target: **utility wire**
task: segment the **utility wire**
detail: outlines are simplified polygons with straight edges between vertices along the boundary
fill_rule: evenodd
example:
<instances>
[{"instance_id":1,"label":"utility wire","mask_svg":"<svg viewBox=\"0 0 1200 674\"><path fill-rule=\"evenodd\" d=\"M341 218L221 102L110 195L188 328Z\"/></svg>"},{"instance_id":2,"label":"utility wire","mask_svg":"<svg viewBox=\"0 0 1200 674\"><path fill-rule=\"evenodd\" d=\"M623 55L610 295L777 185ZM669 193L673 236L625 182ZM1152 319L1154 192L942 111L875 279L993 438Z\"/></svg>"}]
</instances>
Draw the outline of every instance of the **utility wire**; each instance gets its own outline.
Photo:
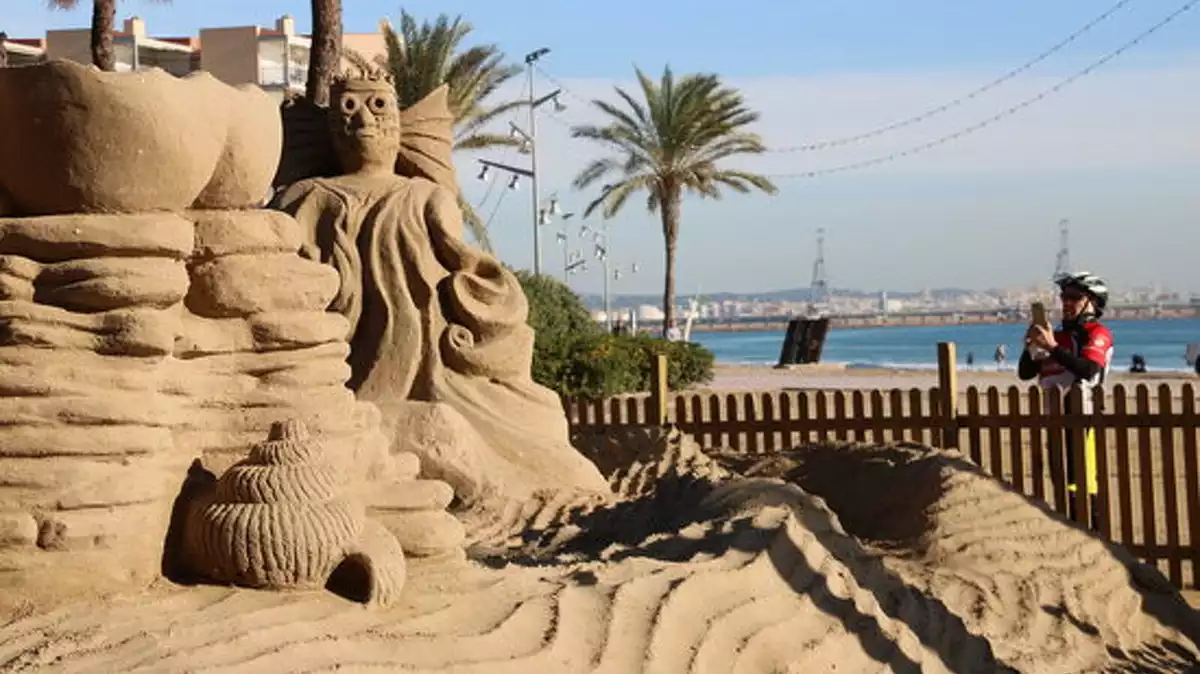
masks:
<instances>
[{"instance_id":1,"label":"utility wire","mask_svg":"<svg viewBox=\"0 0 1200 674\"><path fill-rule=\"evenodd\" d=\"M500 207L503 202L505 197L510 190L504 189L500 194L484 226L486 230L490 230L490 227L498 212Z\"/></svg>"},{"instance_id":2,"label":"utility wire","mask_svg":"<svg viewBox=\"0 0 1200 674\"><path fill-rule=\"evenodd\" d=\"M488 181L488 185L483 196L475 206L476 211L483 208L492 194L498 181L498 176L494 176ZM509 145L504 147L499 158L502 163L507 163L511 156L515 146ZM514 109L508 118L511 125L516 123L518 114L517 109Z\"/></svg>"},{"instance_id":3,"label":"utility wire","mask_svg":"<svg viewBox=\"0 0 1200 674\"><path fill-rule=\"evenodd\" d=\"M999 77L959 97L918 114L859 134L810 143L796 146L785 147L769 150L774 153L808 152L846 145L880 136L892 131L925 121L950 110L958 107L1001 85L1049 58L1112 16L1133 0L1120 0L1104 12L1067 37L1036 56Z\"/></svg>"},{"instance_id":4,"label":"utility wire","mask_svg":"<svg viewBox=\"0 0 1200 674\"><path fill-rule=\"evenodd\" d=\"M922 153L981 130L1055 94L1131 49L1194 7L1200 0L1190 0L1170 14L1117 49L1049 88L1005 110L979 122L928 142L882 156L830 168L794 173L772 174L767 177L778 179L812 178L864 168L886 163L909 156Z\"/></svg>"},{"instance_id":5,"label":"utility wire","mask_svg":"<svg viewBox=\"0 0 1200 674\"><path fill-rule=\"evenodd\" d=\"M988 83L950 101L936 106L916 115L858 134L805 144L771 149L772 153L808 152L847 145L872 138L925 121L962 105L1001 85L1034 67L1073 43L1101 23L1107 20L1134 0L1120 0L1077 30L1036 56ZM535 66L539 73L573 98L586 104L590 103L574 93L560 81L545 71L539 66Z\"/></svg>"},{"instance_id":6,"label":"utility wire","mask_svg":"<svg viewBox=\"0 0 1200 674\"><path fill-rule=\"evenodd\" d=\"M1108 54L1047 89L981 121L930 141L888 154L839 166L803 172L773 174L766 176L777 179L812 178L871 167L925 152L984 129L1017 113L1055 94L1125 53L1193 8L1200 0L1189 0L1155 24ZM926 113L917 117L925 119L957 105L1011 78L1054 53L1133 0L1122 0L1078 31L1026 64L985 86L949 104L935 108L933 114ZM915 123L918 118L910 118L915 121L898 122L865 134L803 146L781 148L772 152L791 152L841 145ZM576 100L584 101L558 80L535 65L542 75Z\"/></svg>"},{"instance_id":7,"label":"utility wire","mask_svg":"<svg viewBox=\"0 0 1200 674\"><path fill-rule=\"evenodd\" d=\"M571 98L584 105L591 105L592 101L586 99L576 94L562 82L547 72L539 65L535 65L534 67L540 75L549 81L564 92Z\"/></svg>"}]
</instances>

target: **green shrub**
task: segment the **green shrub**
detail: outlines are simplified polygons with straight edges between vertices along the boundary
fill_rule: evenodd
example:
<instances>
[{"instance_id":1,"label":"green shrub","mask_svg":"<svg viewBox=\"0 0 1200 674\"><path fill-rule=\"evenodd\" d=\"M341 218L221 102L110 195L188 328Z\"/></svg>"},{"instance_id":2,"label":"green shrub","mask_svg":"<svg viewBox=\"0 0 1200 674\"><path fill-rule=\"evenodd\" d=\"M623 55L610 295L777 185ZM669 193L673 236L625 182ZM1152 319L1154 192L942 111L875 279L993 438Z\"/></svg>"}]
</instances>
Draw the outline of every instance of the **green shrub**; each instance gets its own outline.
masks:
<instances>
[{"instance_id":1,"label":"green shrub","mask_svg":"<svg viewBox=\"0 0 1200 674\"><path fill-rule=\"evenodd\" d=\"M714 357L711 351L701 345L687 342L671 342L661 338L644 335L630 337L622 337L616 338L625 343L624 348L632 351L629 357L638 371L638 388L634 390L649 391L651 383L652 356L659 353L666 355L668 360L668 386L674 390L682 389L695 384L706 383L712 380L714 373Z\"/></svg>"},{"instance_id":2,"label":"green shrub","mask_svg":"<svg viewBox=\"0 0 1200 674\"><path fill-rule=\"evenodd\" d=\"M549 276L536 277L527 271L514 271L524 290L529 304L529 324L535 332L532 373L534 381L562 395L598 398L626 393L651 390L651 356L659 352L668 356L668 384L673 389L681 389L691 385L712 381L714 356L708 349L696 344L669 341L644 335L631 337L610 334L594 321L580 299L563 283Z\"/></svg>"}]
</instances>

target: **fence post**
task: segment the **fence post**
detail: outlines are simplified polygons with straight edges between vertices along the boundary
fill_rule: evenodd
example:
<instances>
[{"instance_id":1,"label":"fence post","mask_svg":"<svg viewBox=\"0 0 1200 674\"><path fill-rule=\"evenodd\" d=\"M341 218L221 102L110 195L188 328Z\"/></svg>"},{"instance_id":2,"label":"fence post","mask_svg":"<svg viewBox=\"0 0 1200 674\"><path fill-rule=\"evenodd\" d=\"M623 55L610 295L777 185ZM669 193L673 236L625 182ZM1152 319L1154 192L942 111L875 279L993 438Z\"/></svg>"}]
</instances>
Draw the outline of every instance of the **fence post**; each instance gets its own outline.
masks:
<instances>
[{"instance_id":1,"label":"fence post","mask_svg":"<svg viewBox=\"0 0 1200 674\"><path fill-rule=\"evenodd\" d=\"M668 396L669 391L668 382L668 362L666 354L656 353L651 356L651 388L650 395L653 418L648 421L659 426L666 426L668 422Z\"/></svg>"},{"instance_id":2,"label":"fence post","mask_svg":"<svg viewBox=\"0 0 1200 674\"><path fill-rule=\"evenodd\" d=\"M957 448L959 432L957 415L958 388L956 362L956 344L952 342L939 342L938 347L938 406L941 424L940 435L940 448Z\"/></svg>"},{"instance_id":3,"label":"fence post","mask_svg":"<svg viewBox=\"0 0 1200 674\"><path fill-rule=\"evenodd\" d=\"M1075 492L1069 492L1070 484L1068 480L1068 504L1074 503L1073 513L1069 513L1075 522L1086 528L1090 528L1091 498L1089 487L1087 456L1087 432L1084 423L1084 397L1088 393L1076 385L1067 390L1066 401L1067 412L1066 417L1070 451L1068 459L1074 476Z\"/></svg>"}]
</instances>

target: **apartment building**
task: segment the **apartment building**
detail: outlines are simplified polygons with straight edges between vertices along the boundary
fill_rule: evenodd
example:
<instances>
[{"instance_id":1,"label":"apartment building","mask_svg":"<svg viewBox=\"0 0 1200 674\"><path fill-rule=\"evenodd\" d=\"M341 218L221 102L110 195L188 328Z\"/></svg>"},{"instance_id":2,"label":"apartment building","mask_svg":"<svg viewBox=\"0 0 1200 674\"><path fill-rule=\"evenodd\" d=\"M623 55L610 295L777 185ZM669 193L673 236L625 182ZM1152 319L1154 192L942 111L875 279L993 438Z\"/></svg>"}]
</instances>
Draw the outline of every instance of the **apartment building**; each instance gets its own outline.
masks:
<instances>
[{"instance_id":1,"label":"apartment building","mask_svg":"<svg viewBox=\"0 0 1200 674\"><path fill-rule=\"evenodd\" d=\"M15 66L26 65L39 62L44 58L45 50L45 40L41 38L30 39L26 38L9 38L4 41L9 66Z\"/></svg>"},{"instance_id":2,"label":"apartment building","mask_svg":"<svg viewBox=\"0 0 1200 674\"><path fill-rule=\"evenodd\" d=\"M199 68L199 44L197 39L188 37L152 38L147 35L145 22L136 17L124 21L122 30L115 33L113 39L117 70L122 73L156 66L179 77ZM90 29L48 30L44 40L45 58L59 58L91 64Z\"/></svg>"},{"instance_id":3,"label":"apartment building","mask_svg":"<svg viewBox=\"0 0 1200 674\"><path fill-rule=\"evenodd\" d=\"M276 20L273 28L253 26L202 28L195 37L151 37L143 20L137 17L128 18L113 38L118 71L126 72L158 67L179 77L201 68L228 84L255 84L281 95L304 92L311 47L311 37L296 32L294 19L286 15ZM90 29L49 30L43 38L10 38L7 43L10 65L20 65L36 62L44 58L62 58L84 63L91 63ZM370 58L386 53L383 37L377 33L352 33L343 35L343 45Z\"/></svg>"}]
</instances>

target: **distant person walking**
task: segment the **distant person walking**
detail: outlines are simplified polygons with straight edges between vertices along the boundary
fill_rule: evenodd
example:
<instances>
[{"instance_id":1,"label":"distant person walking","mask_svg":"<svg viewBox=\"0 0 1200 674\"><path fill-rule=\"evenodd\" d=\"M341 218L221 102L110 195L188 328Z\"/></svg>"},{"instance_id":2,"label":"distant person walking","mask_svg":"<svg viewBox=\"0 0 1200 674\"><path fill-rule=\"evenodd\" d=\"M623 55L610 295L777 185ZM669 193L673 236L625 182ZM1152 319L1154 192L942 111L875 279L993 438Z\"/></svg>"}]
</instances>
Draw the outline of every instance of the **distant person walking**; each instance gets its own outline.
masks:
<instances>
[{"instance_id":1,"label":"distant person walking","mask_svg":"<svg viewBox=\"0 0 1200 674\"><path fill-rule=\"evenodd\" d=\"M968 351L966 358L966 363L969 367L974 365L974 356L973 351Z\"/></svg>"},{"instance_id":2,"label":"distant person walking","mask_svg":"<svg viewBox=\"0 0 1200 674\"><path fill-rule=\"evenodd\" d=\"M682 333L680 329L673 318L668 324L668 326L665 332L665 336L668 341L677 342L682 340Z\"/></svg>"},{"instance_id":3,"label":"distant person walking","mask_svg":"<svg viewBox=\"0 0 1200 674\"><path fill-rule=\"evenodd\" d=\"M8 37L6 32L0 31L0 68L7 67L8 65L8 52L7 43Z\"/></svg>"},{"instance_id":4,"label":"distant person walking","mask_svg":"<svg viewBox=\"0 0 1200 674\"><path fill-rule=\"evenodd\" d=\"M1086 272L1057 276L1055 282L1059 286L1063 320L1061 326L1053 332L1045 325L1031 325L1026 333L1025 344L1018 366L1018 377L1023 380L1037 379L1039 385L1046 389L1057 388L1068 391L1077 386L1083 396L1082 409L1085 414L1091 413L1091 391L1105 382L1113 356L1113 334L1099 320L1107 304L1109 292L1104 279ZM1093 496L1099 491L1096 468L1094 428L1085 430L1085 473L1093 526L1098 520ZM1072 433L1066 433L1064 445L1066 452L1066 478L1068 489L1068 513L1074 519L1079 498L1072 458ZM1056 466L1058 462L1051 461L1051 470L1060 473Z\"/></svg>"},{"instance_id":5,"label":"distant person walking","mask_svg":"<svg viewBox=\"0 0 1200 674\"><path fill-rule=\"evenodd\" d=\"M1007 359L1007 352L1004 344L998 344L994 353L994 359L998 369L1000 369L1005 363Z\"/></svg>"}]
</instances>

